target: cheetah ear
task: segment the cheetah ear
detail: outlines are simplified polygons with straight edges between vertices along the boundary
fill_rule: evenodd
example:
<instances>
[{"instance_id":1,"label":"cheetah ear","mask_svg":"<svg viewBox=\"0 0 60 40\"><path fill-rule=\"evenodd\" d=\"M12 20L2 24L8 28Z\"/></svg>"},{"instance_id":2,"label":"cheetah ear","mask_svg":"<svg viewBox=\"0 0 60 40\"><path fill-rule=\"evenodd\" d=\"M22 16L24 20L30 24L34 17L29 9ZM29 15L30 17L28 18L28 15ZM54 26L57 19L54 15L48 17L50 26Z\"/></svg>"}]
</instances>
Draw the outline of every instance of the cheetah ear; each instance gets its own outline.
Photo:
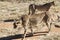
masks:
<instances>
[{"instance_id":1,"label":"cheetah ear","mask_svg":"<svg viewBox=\"0 0 60 40\"><path fill-rule=\"evenodd\" d=\"M53 0L52 2L55 7L55 4Z\"/></svg>"},{"instance_id":2,"label":"cheetah ear","mask_svg":"<svg viewBox=\"0 0 60 40\"><path fill-rule=\"evenodd\" d=\"M51 2L54 3L54 1Z\"/></svg>"}]
</instances>

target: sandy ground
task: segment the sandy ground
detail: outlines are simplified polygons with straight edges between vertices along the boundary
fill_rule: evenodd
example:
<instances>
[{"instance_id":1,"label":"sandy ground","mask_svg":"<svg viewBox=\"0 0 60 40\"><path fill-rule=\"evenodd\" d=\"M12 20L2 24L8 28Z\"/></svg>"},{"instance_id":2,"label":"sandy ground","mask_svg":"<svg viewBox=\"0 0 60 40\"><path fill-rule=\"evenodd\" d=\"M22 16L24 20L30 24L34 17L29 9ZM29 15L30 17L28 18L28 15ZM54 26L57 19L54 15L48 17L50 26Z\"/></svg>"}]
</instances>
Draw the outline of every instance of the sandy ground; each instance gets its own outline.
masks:
<instances>
[{"instance_id":1,"label":"sandy ground","mask_svg":"<svg viewBox=\"0 0 60 40\"><path fill-rule=\"evenodd\" d=\"M22 34L24 30L23 29L19 30L21 29L18 30L18 28L16 29L13 28L13 22L1 22L0 25L0 37L5 37L10 35L21 34ZM50 33L54 33L52 32L56 33L60 33L60 28L53 27L55 26L53 25L52 24ZM37 40L38 39L39 40L40 38L40 36L33 36L35 37L31 37L24 39L27 40ZM45 29L43 30L46 31L48 30L47 27L45 27L41 30ZM14 40L22 40L20 39L11 39ZM47 34L49 34L48 32ZM22 32L21 33L21 31L22 31Z\"/></svg>"},{"instance_id":2,"label":"sandy ground","mask_svg":"<svg viewBox=\"0 0 60 40\"><path fill-rule=\"evenodd\" d=\"M8 2L1 2L0 0L0 20L13 19L17 19L15 18L19 19L17 18L24 14L28 14L29 10L28 12L28 9L29 6L32 2L24 3L19 3L19 4L14 2L13 0L14 3ZM24 33L24 29L20 23L16 29L13 28L13 22L0 22L0 38L3 37L4 37L12 35L20 34ZM60 0L56 1L58 0L54 0L55 2L56 7L55 5L55 7L51 7L50 11L49 9L49 13L50 13L54 16L50 16L54 19L53 20L57 19L57 14L60 18ZM35 32L39 31L37 32L42 31L47 31L49 29L46 27L42 27L44 28L38 27L33 27L33 31ZM54 25L52 25L51 28L51 30L47 35L50 33L52 34L53 32L56 33L60 33L60 28L54 27ZM51 1L54 1L52 0L35 0L35 5L36 4L43 4L47 3ZM24 40L40 40L41 37L39 36L34 37L27 38ZM27 29L28 32L26 33L30 33L30 29ZM12 39L15 40L22 40L20 39ZM38 11L37 13L39 13ZM22 1L23 0L21 0L21 1ZM22 4L23 4L23 5L22 6ZM25 5L25 6L24 7L24 5ZM60 19L59 18L59 20L60 20ZM43 24L43 26L44 26L44 25ZM38 29L38 30L37 31L37 29ZM41 30L40 31L40 29L41 29ZM41 40L42 40L42 39L41 38ZM33 3L34 3L34 2L33 2Z\"/></svg>"}]
</instances>

